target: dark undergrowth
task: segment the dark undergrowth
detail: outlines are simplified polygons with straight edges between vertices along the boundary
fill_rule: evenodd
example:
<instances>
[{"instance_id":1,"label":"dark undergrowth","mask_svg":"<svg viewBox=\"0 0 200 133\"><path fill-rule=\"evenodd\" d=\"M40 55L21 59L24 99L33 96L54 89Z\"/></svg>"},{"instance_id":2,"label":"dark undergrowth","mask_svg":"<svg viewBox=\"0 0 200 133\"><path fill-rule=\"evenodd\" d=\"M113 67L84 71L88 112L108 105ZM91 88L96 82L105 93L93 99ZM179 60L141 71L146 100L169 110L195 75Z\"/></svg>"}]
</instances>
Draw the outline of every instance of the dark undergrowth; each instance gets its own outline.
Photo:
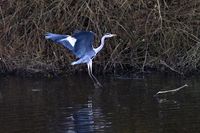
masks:
<instances>
[{"instance_id":1,"label":"dark undergrowth","mask_svg":"<svg viewBox=\"0 0 200 133\"><path fill-rule=\"evenodd\" d=\"M75 58L64 48L44 39L45 32L51 32L65 34L71 34L76 29L94 31L96 34L95 46L98 46L99 39L106 32L116 33L118 37L107 40L104 48L94 60L95 73L118 73L127 72L131 73L140 72L144 72L148 70L161 71L171 71L182 75L188 73L199 72L200 66L200 1L198 0L31 0L0 0L0 71L3 73L11 73L18 74L27 73L32 74L37 73L41 75L49 75L67 74L75 72L86 71L85 65L71 66L70 64Z\"/></svg>"}]
</instances>

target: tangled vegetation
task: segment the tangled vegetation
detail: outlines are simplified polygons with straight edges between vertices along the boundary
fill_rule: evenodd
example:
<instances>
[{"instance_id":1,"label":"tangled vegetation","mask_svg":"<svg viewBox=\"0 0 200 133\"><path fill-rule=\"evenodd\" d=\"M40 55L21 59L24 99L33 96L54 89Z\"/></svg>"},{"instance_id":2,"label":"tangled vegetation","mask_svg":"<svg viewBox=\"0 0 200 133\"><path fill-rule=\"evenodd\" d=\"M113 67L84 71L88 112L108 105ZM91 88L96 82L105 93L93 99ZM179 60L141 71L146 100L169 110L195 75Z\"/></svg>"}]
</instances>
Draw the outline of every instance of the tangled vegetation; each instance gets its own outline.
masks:
<instances>
[{"instance_id":1,"label":"tangled vegetation","mask_svg":"<svg viewBox=\"0 0 200 133\"><path fill-rule=\"evenodd\" d=\"M32 72L47 72L58 73L79 71L86 68L81 66L72 67L70 64L75 58L67 50L44 39L45 32L49 32L71 34L75 29L82 30L93 30L96 34L95 46L98 46L98 42L101 36L107 32L116 33L118 37L108 40L104 48L94 60L94 66L100 68L95 72L117 72L127 70L132 73L136 70L145 71L149 68L156 68L156 70L164 70L168 69L180 74L196 71L200 70L200 1L198 0L31 0L19 0L15 1L11 0L0 0L0 72L17 72L21 71Z\"/></svg>"}]
</instances>

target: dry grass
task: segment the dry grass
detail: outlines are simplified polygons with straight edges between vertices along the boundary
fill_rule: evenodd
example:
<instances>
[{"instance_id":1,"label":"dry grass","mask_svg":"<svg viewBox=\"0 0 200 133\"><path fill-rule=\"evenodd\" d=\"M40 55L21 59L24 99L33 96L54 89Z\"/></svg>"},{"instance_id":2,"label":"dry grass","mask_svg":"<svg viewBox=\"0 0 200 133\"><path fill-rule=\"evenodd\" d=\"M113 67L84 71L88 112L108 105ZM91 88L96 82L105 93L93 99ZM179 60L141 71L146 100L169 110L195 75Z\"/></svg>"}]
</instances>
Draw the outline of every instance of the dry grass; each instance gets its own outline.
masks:
<instances>
[{"instance_id":1,"label":"dry grass","mask_svg":"<svg viewBox=\"0 0 200 133\"><path fill-rule=\"evenodd\" d=\"M84 30L91 30L97 33L95 44L97 47L99 38L106 32L116 33L118 37L107 41L105 47L95 60L96 67L101 66L103 71L111 72L124 70L134 68L144 71L149 67L156 68L164 67L181 74L189 72L193 70L199 70L200 66L200 35L199 31L200 19L200 0L175 0L173 1L159 0L87 0L83 1L79 0L20 0L16 1L10 0L0 0L0 71L10 71L23 70L37 72L58 72L79 70L82 66L71 67L70 62L75 59L68 51L59 46L49 42L44 39L44 32L66 33L71 34L75 29Z\"/></svg>"}]
</instances>

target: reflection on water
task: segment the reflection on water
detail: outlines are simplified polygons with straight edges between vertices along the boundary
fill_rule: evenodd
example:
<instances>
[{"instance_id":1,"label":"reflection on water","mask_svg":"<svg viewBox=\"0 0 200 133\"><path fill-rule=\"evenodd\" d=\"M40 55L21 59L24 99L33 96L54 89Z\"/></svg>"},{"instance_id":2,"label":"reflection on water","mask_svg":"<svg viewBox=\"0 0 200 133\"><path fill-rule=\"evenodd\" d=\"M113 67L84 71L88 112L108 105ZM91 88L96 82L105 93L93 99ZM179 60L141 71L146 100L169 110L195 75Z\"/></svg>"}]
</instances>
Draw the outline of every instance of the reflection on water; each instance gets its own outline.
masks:
<instances>
[{"instance_id":1,"label":"reflection on water","mask_svg":"<svg viewBox=\"0 0 200 133\"><path fill-rule=\"evenodd\" d=\"M177 77L171 76L153 75L155 76L147 76L142 79L137 78L135 79L111 78L102 79L102 83L104 84L104 88L100 89L95 89L90 79L86 76L69 77L71 79L25 79L13 77L2 77L0 84L0 133L82 133L149 133L189 133L200 133L200 127L200 78L181 79ZM161 90L167 90L176 88L186 83L190 86L184 89L172 96L168 96L157 99L152 96Z\"/></svg>"}]
</instances>

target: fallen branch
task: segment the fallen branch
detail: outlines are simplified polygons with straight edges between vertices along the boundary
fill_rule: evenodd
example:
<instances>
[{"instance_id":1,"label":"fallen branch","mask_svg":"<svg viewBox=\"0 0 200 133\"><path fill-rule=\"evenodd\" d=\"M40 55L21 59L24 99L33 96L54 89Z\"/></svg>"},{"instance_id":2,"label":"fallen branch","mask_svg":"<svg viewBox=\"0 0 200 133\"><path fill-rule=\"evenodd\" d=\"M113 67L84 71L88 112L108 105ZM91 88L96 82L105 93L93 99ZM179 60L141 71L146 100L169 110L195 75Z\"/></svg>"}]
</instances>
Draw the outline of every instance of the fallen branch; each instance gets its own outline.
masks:
<instances>
[{"instance_id":1,"label":"fallen branch","mask_svg":"<svg viewBox=\"0 0 200 133\"><path fill-rule=\"evenodd\" d=\"M172 93L173 94L178 91L186 87L188 87L188 85L186 84L178 88L170 90L165 91L161 91L157 92L154 96L160 95L161 94Z\"/></svg>"}]
</instances>

